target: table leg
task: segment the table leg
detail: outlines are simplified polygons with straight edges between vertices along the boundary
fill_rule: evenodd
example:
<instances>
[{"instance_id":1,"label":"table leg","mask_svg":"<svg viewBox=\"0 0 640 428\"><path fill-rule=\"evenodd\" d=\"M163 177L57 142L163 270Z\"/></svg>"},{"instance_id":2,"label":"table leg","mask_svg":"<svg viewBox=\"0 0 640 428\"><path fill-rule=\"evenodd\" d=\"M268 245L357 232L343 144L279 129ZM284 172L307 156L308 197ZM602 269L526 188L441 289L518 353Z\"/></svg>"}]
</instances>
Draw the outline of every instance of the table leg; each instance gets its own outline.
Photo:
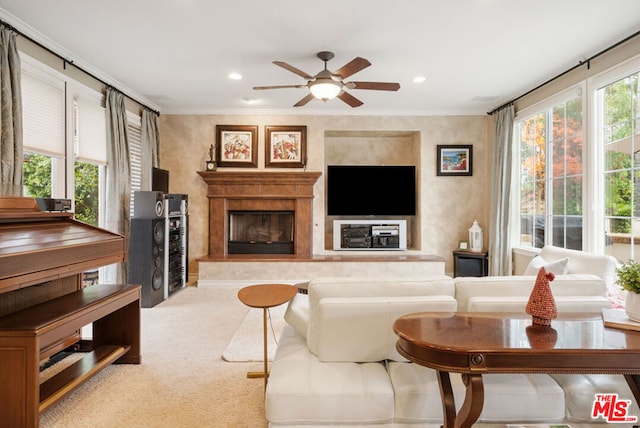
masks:
<instances>
[{"instance_id":1,"label":"table leg","mask_svg":"<svg viewBox=\"0 0 640 428\"><path fill-rule=\"evenodd\" d=\"M450 380L450 376L448 372L444 371L436 370L436 373L439 385L442 403L444 419L444 428L453 428L456 420L456 413L454 397Z\"/></svg>"},{"instance_id":2,"label":"table leg","mask_svg":"<svg viewBox=\"0 0 640 428\"><path fill-rule=\"evenodd\" d=\"M267 341L267 308L263 308L263 348L264 368L262 372L248 372L247 375L248 378L264 378L264 386L266 391L267 382L269 374L268 369L268 362L267 358L268 354Z\"/></svg>"},{"instance_id":3,"label":"table leg","mask_svg":"<svg viewBox=\"0 0 640 428\"><path fill-rule=\"evenodd\" d=\"M623 375L630 389L633 394L637 404L640 406L640 375L628 374L630 375Z\"/></svg>"},{"instance_id":4,"label":"table leg","mask_svg":"<svg viewBox=\"0 0 640 428\"><path fill-rule=\"evenodd\" d=\"M484 399L484 390L481 374L463 374L462 377L466 387L465 400L457 416L456 417L455 401L450 380L449 372L436 370L442 401L444 420L444 428L471 428L478 418L482 410Z\"/></svg>"},{"instance_id":5,"label":"table leg","mask_svg":"<svg viewBox=\"0 0 640 428\"><path fill-rule=\"evenodd\" d=\"M472 427L480 415L483 407L484 397L484 388L481 374L462 374L463 381L466 387L465 399L456 419L456 427L465 428Z\"/></svg>"},{"instance_id":6,"label":"table leg","mask_svg":"<svg viewBox=\"0 0 640 428\"><path fill-rule=\"evenodd\" d=\"M269 374L268 371L268 362L267 355L268 357L267 346L267 308L263 308L263 330L264 360L264 386L266 391L267 382Z\"/></svg>"}]
</instances>

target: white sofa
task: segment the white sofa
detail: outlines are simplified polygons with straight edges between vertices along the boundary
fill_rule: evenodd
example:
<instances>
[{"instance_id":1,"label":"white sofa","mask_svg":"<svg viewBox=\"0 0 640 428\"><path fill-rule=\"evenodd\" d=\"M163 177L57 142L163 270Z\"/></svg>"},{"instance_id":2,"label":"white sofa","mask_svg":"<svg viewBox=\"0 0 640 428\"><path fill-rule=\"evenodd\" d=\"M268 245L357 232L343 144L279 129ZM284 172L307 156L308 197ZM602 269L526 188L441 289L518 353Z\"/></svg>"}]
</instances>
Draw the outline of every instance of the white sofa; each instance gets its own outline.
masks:
<instances>
[{"instance_id":1,"label":"white sofa","mask_svg":"<svg viewBox=\"0 0 640 428\"><path fill-rule=\"evenodd\" d=\"M265 396L265 411L270 427L314 426L439 427L443 421L438 383L433 370L409 362L396 352L396 338L391 327L396 318L406 313L428 311L523 310L536 277L484 278L450 278L444 275L427 278L321 278L310 281L307 294L298 294L289 304L285 317L288 323L277 347ZM621 398L634 399L622 377L599 375L493 374L484 376L485 402L478 423L484 426L502 426L507 423L569 423L572 427L606 421L589 418L595 393L617 392ZM556 276L551 285L560 311L598 310L611 305L606 298L606 281L593 273L570 272ZM606 268L599 274L606 278L616 268L609 258L562 250L561 254L569 254L572 268L584 262L592 269L598 260ZM452 375L456 404L460 407L464 396L464 385L458 375ZM640 416L640 411L634 402L629 414ZM558 249L547 249L543 253L548 257Z\"/></svg>"},{"instance_id":2,"label":"white sofa","mask_svg":"<svg viewBox=\"0 0 640 428\"><path fill-rule=\"evenodd\" d=\"M539 262L530 264L535 267L549 263L555 264L557 270L559 262L564 261L564 272L555 272L556 278L551 284L558 311L569 312L585 312L598 311L611 304L607 296L607 290L615 286L615 271L617 263L616 259L610 256L592 254L579 251L546 246L534 260ZM524 311L527 301L536 279L537 269L533 274L517 276L468 277L456 278L456 298L458 302L458 311L464 312L493 311Z\"/></svg>"}]
</instances>

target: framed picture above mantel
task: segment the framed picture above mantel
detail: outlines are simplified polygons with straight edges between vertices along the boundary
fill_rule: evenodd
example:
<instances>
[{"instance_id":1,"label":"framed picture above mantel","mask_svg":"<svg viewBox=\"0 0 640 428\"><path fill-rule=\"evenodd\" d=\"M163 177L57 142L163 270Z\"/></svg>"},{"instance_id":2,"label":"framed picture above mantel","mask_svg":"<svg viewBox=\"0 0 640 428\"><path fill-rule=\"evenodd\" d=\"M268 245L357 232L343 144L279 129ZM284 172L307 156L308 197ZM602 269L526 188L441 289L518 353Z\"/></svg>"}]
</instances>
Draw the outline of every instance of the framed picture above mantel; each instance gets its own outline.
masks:
<instances>
[{"instance_id":1,"label":"framed picture above mantel","mask_svg":"<svg viewBox=\"0 0 640 428\"><path fill-rule=\"evenodd\" d=\"M216 125L216 148L217 166L222 167L234 167L257 168L258 164L257 159L258 133L258 126L250 125Z\"/></svg>"},{"instance_id":2,"label":"framed picture above mantel","mask_svg":"<svg viewBox=\"0 0 640 428\"><path fill-rule=\"evenodd\" d=\"M303 168L306 164L306 126L265 126L265 167L278 168Z\"/></svg>"}]
</instances>

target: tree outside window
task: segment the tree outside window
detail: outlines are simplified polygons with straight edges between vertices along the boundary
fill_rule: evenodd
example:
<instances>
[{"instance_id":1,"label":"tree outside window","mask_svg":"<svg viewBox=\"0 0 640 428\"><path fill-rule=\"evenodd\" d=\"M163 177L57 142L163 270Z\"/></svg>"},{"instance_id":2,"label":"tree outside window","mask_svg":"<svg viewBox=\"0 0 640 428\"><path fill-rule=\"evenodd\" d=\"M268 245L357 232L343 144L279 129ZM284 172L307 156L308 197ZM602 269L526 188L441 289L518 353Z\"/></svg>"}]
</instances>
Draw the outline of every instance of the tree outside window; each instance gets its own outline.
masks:
<instances>
[{"instance_id":1,"label":"tree outside window","mask_svg":"<svg viewBox=\"0 0 640 428\"><path fill-rule=\"evenodd\" d=\"M539 112L517 123L518 131L517 137L520 147L520 212L521 216L520 233L520 245L539 248L548 243L565 248L582 249L582 185L583 177L582 160L583 144L582 121L582 102L580 96Z\"/></svg>"},{"instance_id":2,"label":"tree outside window","mask_svg":"<svg viewBox=\"0 0 640 428\"><path fill-rule=\"evenodd\" d=\"M635 248L636 236L640 235L640 217L639 210L640 198L638 194L640 179L640 142L637 138L638 130L639 111L637 102L639 93L638 80L640 72L612 83L599 91L603 101L603 128L601 132L605 150L604 169L604 183L605 191L604 208L605 230L613 247L607 252L622 261L639 257Z\"/></svg>"}]
</instances>

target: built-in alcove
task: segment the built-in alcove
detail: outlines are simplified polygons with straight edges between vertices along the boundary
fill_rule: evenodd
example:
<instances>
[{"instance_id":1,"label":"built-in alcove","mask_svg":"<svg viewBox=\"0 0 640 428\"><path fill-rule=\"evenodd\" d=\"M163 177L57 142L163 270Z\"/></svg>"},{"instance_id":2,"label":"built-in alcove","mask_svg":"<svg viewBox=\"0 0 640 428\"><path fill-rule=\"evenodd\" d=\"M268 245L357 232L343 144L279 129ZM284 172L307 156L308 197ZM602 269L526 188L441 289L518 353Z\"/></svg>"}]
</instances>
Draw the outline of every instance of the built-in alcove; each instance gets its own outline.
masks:
<instances>
[{"instance_id":1,"label":"built-in alcove","mask_svg":"<svg viewBox=\"0 0 640 428\"><path fill-rule=\"evenodd\" d=\"M387 220L407 220L407 249L420 250L422 245L420 240L421 220L420 214L421 188L421 136L419 131L391 131L345 130L335 131L327 130L325 134L325 172L328 165L412 165L416 167L416 216L381 216L374 219ZM324 229L325 233L324 245L326 250L332 250L334 241L333 232L333 220L372 220L372 217L359 217L331 216L325 215ZM384 203L384 194L380 194L380 202ZM326 206L326 191L325 193L325 208Z\"/></svg>"}]
</instances>

